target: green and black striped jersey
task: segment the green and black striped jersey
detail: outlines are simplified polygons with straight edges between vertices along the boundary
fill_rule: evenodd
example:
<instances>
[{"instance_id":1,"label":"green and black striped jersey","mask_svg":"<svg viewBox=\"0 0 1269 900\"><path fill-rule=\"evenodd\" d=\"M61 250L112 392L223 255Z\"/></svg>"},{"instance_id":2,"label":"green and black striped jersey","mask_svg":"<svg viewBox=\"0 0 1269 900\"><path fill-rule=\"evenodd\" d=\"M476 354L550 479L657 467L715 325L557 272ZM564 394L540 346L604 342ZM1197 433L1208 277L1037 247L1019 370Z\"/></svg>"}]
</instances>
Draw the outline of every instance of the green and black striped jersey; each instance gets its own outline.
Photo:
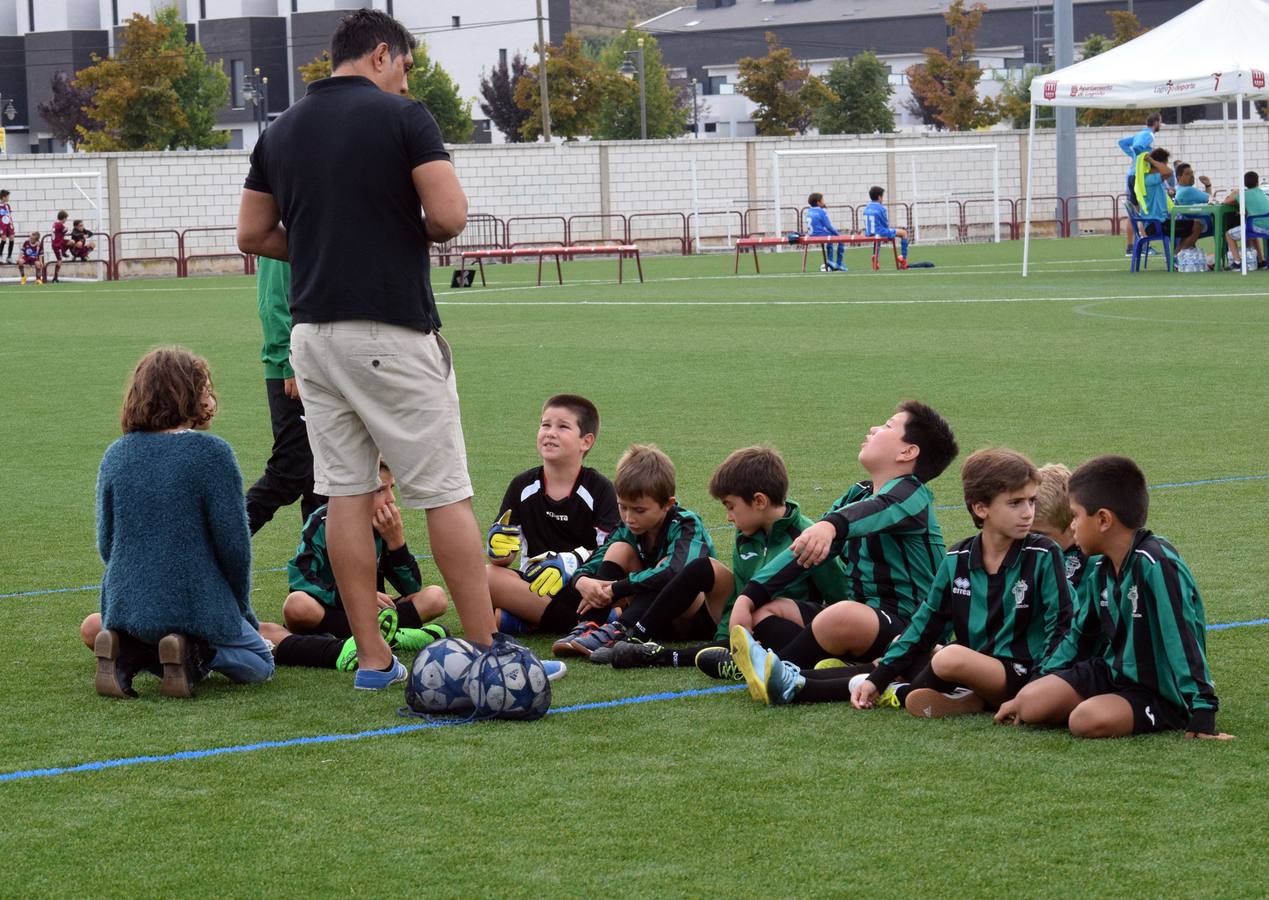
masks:
<instances>
[{"instance_id":1,"label":"green and black striped jersey","mask_svg":"<svg viewBox=\"0 0 1269 900\"><path fill-rule=\"evenodd\" d=\"M643 568L612 584L614 600L637 594L658 593L689 563L699 558L716 556L713 543L703 523L697 514L676 504L669 509L657 535L645 535L648 540L641 540L623 522L573 575L573 580L582 577L595 577L608 548L615 543L625 543L634 548Z\"/></svg>"},{"instance_id":2,"label":"green and black striped jersey","mask_svg":"<svg viewBox=\"0 0 1269 900\"><path fill-rule=\"evenodd\" d=\"M889 646L872 678L877 685L886 686L919 655L955 635L955 642L983 654L1012 661L1028 669L1056 650L1071 626L1073 612L1072 599L1061 549L1049 538L1033 533L1012 543L995 575L987 572L983 562L981 533L957 543L949 550L936 575L932 589L901 636Z\"/></svg>"},{"instance_id":3,"label":"green and black striped jersey","mask_svg":"<svg viewBox=\"0 0 1269 900\"><path fill-rule=\"evenodd\" d=\"M1072 589L1078 589L1087 568L1088 558L1080 549L1077 544L1073 544L1064 551L1065 572Z\"/></svg>"},{"instance_id":4,"label":"green and black striped jersey","mask_svg":"<svg viewBox=\"0 0 1269 900\"><path fill-rule=\"evenodd\" d=\"M1082 658L1100 655L1109 664L1115 680L1140 685L1190 714L1188 731L1213 732L1219 704L1212 685L1205 654L1206 621L1203 603L1190 569L1171 544L1147 530L1140 529L1118 575L1105 555L1091 557L1080 589L1079 608L1073 627L1055 653L1042 665L1045 673L1067 668Z\"/></svg>"},{"instance_id":5,"label":"green and black striped jersey","mask_svg":"<svg viewBox=\"0 0 1269 900\"><path fill-rule=\"evenodd\" d=\"M325 525L328 506L323 505L313 512L305 524L296 554L288 563L288 581L290 591L304 591L326 606L342 607L326 544ZM406 543L395 550L388 550L377 530L374 535L376 557L378 561L378 590L383 591L388 583L403 596L422 590L421 572Z\"/></svg>"},{"instance_id":6,"label":"green and black striped jersey","mask_svg":"<svg viewBox=\"0 0 1269 900\"><path fill-rule=\"evenodd\" d=\"M928 487L911 474L890 480L874 493L871 481L856 483L832 507L822 520L833 524L837 535L829 555L840 555L846 565L849 596L907 623L928 594L936 571L945 553L944 540L934 512L933 496ZM758 606L786 593L790 586L808 578L811 571L799 565L789 550L780 553L753 578L742 592Z\"/></svg>"}]
</instances>

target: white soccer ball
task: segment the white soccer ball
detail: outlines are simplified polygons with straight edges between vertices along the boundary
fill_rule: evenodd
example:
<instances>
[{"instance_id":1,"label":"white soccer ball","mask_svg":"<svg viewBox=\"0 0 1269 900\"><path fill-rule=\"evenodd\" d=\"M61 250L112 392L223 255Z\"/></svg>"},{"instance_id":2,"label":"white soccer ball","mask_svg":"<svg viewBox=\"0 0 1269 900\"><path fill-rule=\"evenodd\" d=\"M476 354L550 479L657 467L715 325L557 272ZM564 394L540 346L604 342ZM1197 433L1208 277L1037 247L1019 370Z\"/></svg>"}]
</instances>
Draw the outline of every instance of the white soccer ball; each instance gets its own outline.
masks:
<instances>
[{"instance_id":1,"label":"white soccer ball","mask_svg":"<svg viewBox=\"0 0 1269 900\"><path fill-rule=\"evenodd\" d=\"M479 654L471 644L459 638L447 638L432 643L422 649L415 659L406 689L407 704L418 713L468 713L474 708L467 692L467 680L473 661Z\"/></svg>"},{"instance_id":2,"label":"white soccer ball","mask_svg":"<svg viewBox=\"0 0 1269 900\"><path fill-rule=\"evenodd\" d=\"M502 718L533 719L541 717L549 709L551 696L547 674L541 662L529 653L495 652L482 656L467 678L467 694L479 715Z\"/></svg>"}]
</instances>

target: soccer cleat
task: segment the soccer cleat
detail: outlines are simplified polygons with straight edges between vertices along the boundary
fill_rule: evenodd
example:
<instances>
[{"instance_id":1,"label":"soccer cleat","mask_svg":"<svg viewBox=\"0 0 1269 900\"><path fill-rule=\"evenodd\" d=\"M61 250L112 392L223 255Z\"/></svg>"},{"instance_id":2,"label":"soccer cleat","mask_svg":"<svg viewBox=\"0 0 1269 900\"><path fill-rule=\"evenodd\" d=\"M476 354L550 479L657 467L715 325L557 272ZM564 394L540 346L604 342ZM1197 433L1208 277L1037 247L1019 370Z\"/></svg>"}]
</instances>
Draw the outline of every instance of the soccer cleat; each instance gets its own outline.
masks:
<instances>
[{"instance_id":1,"label":"soccer cleat","mask_svg":"<svg viewBox=\"0 0 1269 900\"><path fill-rule=\"evenodd\" d=\"M564 677L567 672L567 667L565 663L558 660L549 659L547 660L540 660L546 673L548 681L556 681Z\"/></svg>"},{"instance_id":2,"label":"soccer cleat","mask_svg":"<svg viewBox=\"0 0 1269 900\"><path fill-rule=\"evenodd\" d=\"M159 658L163 671L160 691L162 695L177 698L190 698L194 696L193 686L197 679L197 663L193 643L185 634L171 633L164 636L158 644Z\"/></svg>"},{"instance_id":3,"label":"soccer cleat","mask_svg":"<svg viewBox=\"0 0 1269 900\"><path fill-rule=\"evenodd\" d=\"M876 271L880 271L879 257L875 253L871 258L871 266L872 270Z\"/></svg>"},{"instance_id":4,"label":"soccer cleat","mask_svg":"<svg viewBox=\"0 0 1269 900\"><path fill-rule=\"evenodd\" d=\"M380 632L385 642L391 644L395 636L398 629L398 615L395 607L387 607L379 611L378 616L378 624Z\"/></svg>"},{"instance_id":5,"label":"soccer cleat","mask_svg":"<svg viewBox=\"0 0 1269 900\"><path fill-rule=\"evenodd\" d=\"M611 665L613 657L613 647L600 647L593 651L588 658L589 663L599 665Z\"/></svg>"},{"instance_id":6,"label":"soccer cleat","mask_svg":"<svg viewBox=\"0 0 1269 900\"><path fill-rule=\"evenodd\" d=\"M927 688L917 689L910 692L905 702L905 707L911 715L922 718L938 718L982 712L985 708L984 700L968 688L961 687L951 692L945 693Z\"/></svg>"},{"instance_id":7,"label":"soccer cleat","mask_svg":"<svg viewBox=\"0 0 1269 900\"><path fill-rule=\"evenodd\" d=\"M406 668L394 655L391 668L387 671L358 669L354 679L354 689L370 691L383 689L397 683L404 682L408 675Z\"/></svg>"},{"instance_id":8,"label":"soccer cleat","mask_svg":"<svg viewBox=\"0 0 1269 900\"><path fill-rule=\"evenodd\" d=\"M695 658L695 665L702 672L712 678L740 682L745 681L744 674L735 663L729 650L723 647L707 647L698 652Z\"/></svg>"},{"instance_id":9,"label":"soccer cleat","mask_svg":"<svg viewBox=\"0 0 1269 900\"><path fill-rule=\"evenodd\" d=\"M587 632L581 635L572 641L572 646L578 655L589 657L593 652L603 647L610 647L619 642L628 638L627 627L618 621L608 623L601 627Z\"/></svg>"},{"instance_id":10,"label":"soccer cleat","mask_svg":"<svg viewBox=\"0 0 1269 900\"><path fill-rule=\"evenodd\" d=\"M20 280L20 284L22 285L26 285L27 281L27 276L23 275Z\"/></svg>"},{"instance_id":11,"label":"soccer cleat","mask_svg":"<svg viewBox=\"0 0 1269 900\"><path fill-rule=\"evenodd\" d=\"M448 636L439 626L431 627L426 626L418 629L408 628L399 628L389 645L393 650L412 654L417 652L435 641Z\"/></svg>"},{"instance_id":12,"label":"soccer cleat","mask_svg":"<svg viewBox=\"0 0 1269 900\"><path fill-rule=\"evenodd\" d=\"M672 664L672 651L654 642L643 642L628 640L613 645L611 663L614 669L644 668Z\"/></svg>"},{"instance_id":13,"label":"soccer cleat","mask_svg":"<svg viewBox=\"0 0 1269 900\"><path fill-rule=\"evenodd\" d=\"M898 266L900 270L908 270L908 262L906 258L902 256L898 258Z\"/></svg>"},{"instance_id":14,"label":"soccer cleat","mask_svg":"<svg viewBox=\"0 0 1269 900\"><path fill-rule=\"evenodd\" d=\"M555 656L574 656L585 655L573 648L573 641L580 638L593 630L597 630L600 626L594 622L587 620L578 623L570 632L556 641L552 646L552 651Z\"/></svg>"},{"instance_id":15,"label":"soccer cleat","mask_svg":"<svg viewBox=\"0 0 1269 900\"><path fill-rule=\"evenodd\" d=\"M391 648L415 652L435 640L448 636L448 631L441 625L426 625L419 629L398 629L398 617L395 608L390 607L379 611L378 622L381 635ZM336 669L340 671L354 671L357 667L356 643L354 637L349 637L345 642L336 661ZM409 631L403 643L402 635Z\"/></svg>"},{"instance_id":16,"label":"soccer cleat","mask_svg":"<svg viewBox=\"0 0 1269 900\"><path fill-rule=\"evenodd\" d=\"M350 637L345 640L337 659L335 668L339 671L354 671L357 667L357 652L355 637Z\"/></svg>"},{"instance_id":17,"label":"soccer cleat","mask_svg":"<svg viewBox=\"0 0 1269 900\"><path fill-rule=\"evenodd\" d=\"M754 699L767 704L772 703L768 691L768 683L773 671L780 663L778 657L758 644L743 626L737 625L732 628L730 634L730 645L732 658L743 674L750 694Z\"/></svg>"},{"instance_id":18,"label":"soccer cleat","mask_svg":"<svg viewBox=\"0 0 1269 900\"><path fill-rule=\"evenodd\" d=\"M846 662L836 657L830 657L819 661L815 664L814 668L818 670L837 668L846 668Z\"/></svg>"},{"instance_id":19,"label":"soccer cleat","mask_svg":"<svg viewBox=\"0 0 1269 900\"><path fill-rule=\"evenodd\" d=\"M822 264L820 267L820 272L828 272L829 270L828 266L826 264Z\"/></svg>"},{"instance_id":20,"label":"soccer cleat","mask_svg":"<svg viewBox=\"0 0 1269 900\"><path fill-rule=\"evenodd\" d=\"M791 703L807 681L798 666L790 662L779 660L774 653L769 651L771 657L775 659L775 663L772 667L766 684L768 703L775 705L783 705Z\"/></svg>"},{"instance_id":21,"label":"soccer cleat","mask_svg":"<svg viewBox=\"0 0 1269 900\"><path fill-rule=\"evenodd\" d=\"M888 686L877 698L874 702L874 706L878 708L888 708L899 709L904 707L897 695L897 690L901 687L906 687L906 683L900 683L896 682Z\"/></svg>"},{"instance_id":22,"label":"soccer cleat","mask_svg":"<svg viewBox=\"0 0 1269 900\"><path fill-rule=\"evenodd\" d=\"M508 636L514 636L529 633L537 627L506 610L499 610L498 631Z\"/></svg>"}]
</instances>

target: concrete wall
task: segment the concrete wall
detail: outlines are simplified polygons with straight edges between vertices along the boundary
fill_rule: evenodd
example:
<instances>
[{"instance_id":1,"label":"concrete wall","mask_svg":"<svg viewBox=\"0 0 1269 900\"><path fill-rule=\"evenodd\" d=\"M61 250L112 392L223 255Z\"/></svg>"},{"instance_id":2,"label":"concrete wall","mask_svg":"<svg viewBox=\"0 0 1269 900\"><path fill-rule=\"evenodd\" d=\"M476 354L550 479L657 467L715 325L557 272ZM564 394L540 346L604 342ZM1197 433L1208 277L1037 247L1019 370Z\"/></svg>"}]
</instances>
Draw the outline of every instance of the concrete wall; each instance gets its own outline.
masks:
<instances>
[{"instance_id":1,"label":"concrete wall","mask_svg":"<svg viewBox=\"0 0 1269 900\"><path fill-rule=\"evenodd\" d=\"M461 145L451 150L474 212L491 213L509 221L512 242L562 240L559 220L528 221L522 217L647 213L692 210L691 160L696 159L701 210L735 211L772 205L771 151L776 148L882 148L886 146L929 146L945 152L927 154L782 157L782 207L802 207L810 191L823 191L838 227L852 224L845 207L866 203L869 185L884 185L891 206L912 201L911 172L915 163L920 194L919 219L929 238L942 237L942 197L986 200L991 194L990 154L953 153L958 144L993 143L1000 145L1001 194L1007 198L1022 197L1025 186L1026 132L997 131L893 138L872 137L766 138L518 145ZM107 174L106 207L99 219L108 231L216 226L227 229L213 238L198 238L197 252L231 251L240 190L249 161L242 151L137 154L89 154L34 156L0 161L0 186L12 190L18 231L47 231L59 207L90 221L97 218L69 180L14 182L10 174L100 170ZM1155 141L1227 190L1236 182L1233 126L1227 143L1220 124L1165 128ZM1115 144L1130 128L1105 128L1078 131L1080 193L1107 195L1121 193L1128 163ZM1036 141L1034 191L1039 198L1054 192L1053 133L1041 130ZM1246 125L1246 167L1269 174L1269 122ZM573 239L590 240L620 237L620 224L594 217L575 224ZM123 255L166 252L175 245L171 236L130 237ZM1104 229L1113 209L1109 199L1082 203L1085 227ZM678 227L670 216L636 218L634 235L661 234ZM974 236L987 236L990 203L972 205L970 219L981 223ZM726 218L714 215L705 220L707 236L724 234ZM1052 217L1053 201L1036 203L1036 218ZM770 228L769 217L762 213L757 228ZM791 215L781 227L793 227Z\"/></svg>"}]
</instances>

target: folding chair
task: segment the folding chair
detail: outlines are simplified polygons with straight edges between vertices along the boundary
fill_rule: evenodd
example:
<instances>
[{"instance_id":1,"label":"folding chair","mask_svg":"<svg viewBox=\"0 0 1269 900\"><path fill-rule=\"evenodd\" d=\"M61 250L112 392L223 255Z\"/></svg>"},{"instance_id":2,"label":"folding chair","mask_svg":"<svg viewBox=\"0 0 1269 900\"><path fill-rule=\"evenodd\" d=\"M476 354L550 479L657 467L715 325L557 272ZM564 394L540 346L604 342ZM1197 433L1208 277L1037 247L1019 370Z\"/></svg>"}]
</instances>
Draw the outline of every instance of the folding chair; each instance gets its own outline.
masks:
<instances>
[{"instance_id":1,"label":"folding chair","mask_svg":"<svg viewBox=\"0 0 1269 900\"><path fill-rule=\"evenodd\" d=\"M1130 227L1135 238L1132 251L1132 259L1130 271L1137 272L1148 267L1149 245L1156 240L1162 242L1167 270L1172 271L1172 252L1170 234L1164 223L1157 220L1143 218L1135 204L1125 199L1124 208L1130 220ZM1158 234L1151 233L1154 228L1159 230ZM1139 231L1138 225L1143 226Z\"/></svg>"}]
</instances>

